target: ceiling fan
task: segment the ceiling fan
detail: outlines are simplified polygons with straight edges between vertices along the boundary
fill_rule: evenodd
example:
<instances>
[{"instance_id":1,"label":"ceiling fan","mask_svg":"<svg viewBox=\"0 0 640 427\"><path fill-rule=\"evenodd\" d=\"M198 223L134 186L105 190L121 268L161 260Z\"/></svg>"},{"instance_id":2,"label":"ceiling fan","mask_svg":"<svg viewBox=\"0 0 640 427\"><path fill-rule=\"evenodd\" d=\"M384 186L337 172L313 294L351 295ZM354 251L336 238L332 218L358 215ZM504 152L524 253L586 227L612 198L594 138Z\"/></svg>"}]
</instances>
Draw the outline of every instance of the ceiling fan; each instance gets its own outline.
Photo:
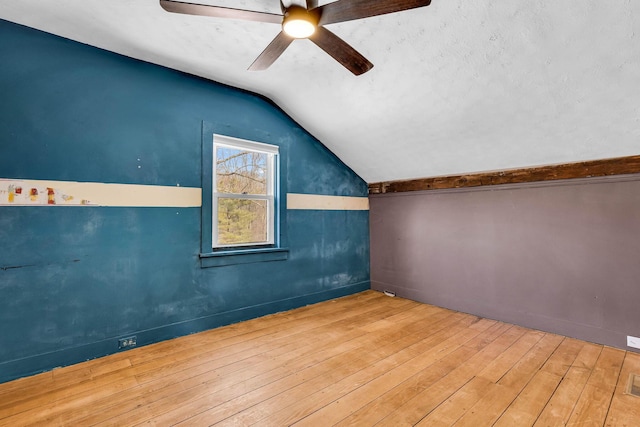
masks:
<instances>
[{"instance_id":1,"label":"ceiling fan","mask_svg":"<svg viewBox=\"0 0 640 427\"><path fill-rule=\"evenodd\" d=\"M355 75L363 74L372 68L373 64L343 40L323 26L325 25L359 19L427 6L431 3L431 0L339 0L319 6L317 0L306 0L306 7L294 3L286 6L279 0L282 14L278 14L216 6L187 3L170 0L160 0L161 7L168 12L280 24L282 25L282 30L250 66L249 70L265 70L275 61L296 38L307 38L321 48Z\"/></svg>"}]
</instances>

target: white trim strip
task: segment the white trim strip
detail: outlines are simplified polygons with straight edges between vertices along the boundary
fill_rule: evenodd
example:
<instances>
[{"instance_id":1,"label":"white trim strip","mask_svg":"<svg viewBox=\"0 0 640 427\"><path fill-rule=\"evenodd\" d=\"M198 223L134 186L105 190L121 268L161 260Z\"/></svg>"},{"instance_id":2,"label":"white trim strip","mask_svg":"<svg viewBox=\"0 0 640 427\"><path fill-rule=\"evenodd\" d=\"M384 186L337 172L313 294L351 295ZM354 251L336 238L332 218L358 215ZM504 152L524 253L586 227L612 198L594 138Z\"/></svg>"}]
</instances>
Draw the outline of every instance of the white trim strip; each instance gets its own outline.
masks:
<instances>
[{"instance_id":1,"label":"white trim strip","mask_svg":"<svg viewBox=\"0 0 640 427\"><path fill-rule=\"evenodd\" d=\"M201 188L146 185L86 182L34 180L12 179L0 178L0 206L29 206L42 205L46 206L67 205L82 205L132 207L200 207L202 203Z\"/></svg>"},{"instance_id":2,"label":"white trim strip","mask_svg":"<svg viewBox=\"0 0 640 427\"><path fill-rule=\"evenodd\" d=\"M294 210L369 210L369 201L367 197L332 196L325 195L287 193L287 209Z\"/></svg>"},{"instance_id":3,"label":"white trim strip","mask_svg":"<svg viewBox=\"0 0 640 427\"><path fill-rule=\"evenodd\" d=\"M71 206L76 205L126 207L202 207L202 188L91 182L59 181L0 178L0 206ZM287 208L293 210L369 210L369 201L367 197L331 196L325 195L287 193Z\"/></svg>"},{"instance_id":4,"label":"white trim strip","mask_svg":"<svg viewBox=\"0 0 640 427\"><path fill-rule=\"evenodd\" d=\"M221 145L229 148L238 149L243 149L251 151L255 151L277 155L279 152L279 147L275 145L241 139L218 134L213 134L213 141L215 145Z\"/></svg>"}]
</instances>

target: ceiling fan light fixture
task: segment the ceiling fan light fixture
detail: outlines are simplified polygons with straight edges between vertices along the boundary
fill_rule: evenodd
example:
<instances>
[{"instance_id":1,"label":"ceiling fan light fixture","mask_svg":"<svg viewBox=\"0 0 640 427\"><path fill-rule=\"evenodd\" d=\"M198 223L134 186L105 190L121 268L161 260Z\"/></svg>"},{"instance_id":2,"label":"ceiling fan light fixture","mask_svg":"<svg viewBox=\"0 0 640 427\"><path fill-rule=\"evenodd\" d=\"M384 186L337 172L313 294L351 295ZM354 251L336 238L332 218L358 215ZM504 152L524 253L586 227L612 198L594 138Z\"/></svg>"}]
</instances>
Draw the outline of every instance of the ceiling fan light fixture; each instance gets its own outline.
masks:
<instances>
[{"instance_id":1,"label":"ceiling fan light fixture","mask_svg":"<svg viewBox=\"0 0 640 427\"><path fill-rule=\"evenodd\" d=\"M315 31L315 26L308 21L297 19L295 20L290 20L283 23L283 30L290 36L296 38L307 38L311 36Z\"/></svg>"},{"instance_id":2,"label":"ceiling fan light fixture","mask_svg":"<svg viewBox=\"0 0 640 427\"><path fill-rule=\"evenodd\" d=\"M249 67L253 71L264 70L272 65L295 39L307 38L357 77L373 68L373 64L342 39L327 29L325 25L349 21L414 9L430 5L431 0L284 0L278 0L283 14L263 12L247 9L189 3L184 0L159 0L161 6L166 12L203 16L280 24L282 29Z\"/></svg>"},{"instance_id":3,"label":"ceiling fan light fixture","mask_svg":"<svg viewBox=\"0 0 640 427\"><path fill-rule=\"evenodd\" d=\"M291 6L285 13L282 25L283 31L288 35L294 38L307 38L314 34L317 24L317 19L305 9L301 7Z\"/></svg>"}]
</instances>

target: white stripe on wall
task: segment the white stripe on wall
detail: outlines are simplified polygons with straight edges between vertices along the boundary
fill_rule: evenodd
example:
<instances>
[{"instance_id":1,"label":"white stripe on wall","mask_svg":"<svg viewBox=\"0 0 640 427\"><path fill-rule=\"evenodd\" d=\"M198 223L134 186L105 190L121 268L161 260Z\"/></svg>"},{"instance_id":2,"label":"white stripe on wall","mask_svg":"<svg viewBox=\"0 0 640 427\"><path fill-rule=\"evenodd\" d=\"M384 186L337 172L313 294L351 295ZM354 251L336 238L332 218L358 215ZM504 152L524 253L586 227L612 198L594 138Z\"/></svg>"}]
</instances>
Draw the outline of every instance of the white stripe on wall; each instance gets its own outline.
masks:
<instances>
[{"instance_id":1,"label":"white stripe on wall","mask_svg":"<svg viewBox=\"0 0 640 427\"><path fill-rule=\"evenodd\" d=\"M75 205L125 207L202 207L202 189L189 187L86 182L13 179L0 178L0 206L38 206ZM294 210L369 210L369 202L367 197L354 197L288 193L287 198L287 208Z\"/></svg>"},{"instance_id":2,"label":"white stripe on wall","mask_svg":"<svg viewBox=\"0 0 640 427\"><path fill-rule=\"evenodd\" d=\"M106 206L135 207L201 207L201 189L189 187L106 183L9 179L0 179L0 205L14 205L18 206L41 205L83 205Z\"/></svg>"},{"instance_id":3,"label":"white stripe on wall","mask_svg":"<svg viewBox=\"0 0 640 427\"><path fill-rule=\"evenodd\" d=\"M369 202L367 197L359 197L337 196L305 194L287 193L287 209L300 210L369 210Z\"/></svg>"}]
</instances>

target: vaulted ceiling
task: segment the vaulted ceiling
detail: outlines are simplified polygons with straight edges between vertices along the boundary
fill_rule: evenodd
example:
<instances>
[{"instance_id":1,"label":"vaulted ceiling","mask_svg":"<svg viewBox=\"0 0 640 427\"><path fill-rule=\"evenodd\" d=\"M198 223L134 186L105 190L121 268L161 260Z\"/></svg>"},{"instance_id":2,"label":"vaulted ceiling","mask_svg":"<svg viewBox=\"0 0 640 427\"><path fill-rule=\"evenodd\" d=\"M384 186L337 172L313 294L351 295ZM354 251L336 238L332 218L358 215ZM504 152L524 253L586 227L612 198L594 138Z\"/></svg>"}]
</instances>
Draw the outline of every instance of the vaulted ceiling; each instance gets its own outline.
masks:
<instances>
[{"instance_id":1,"label":"vaulted ceiling","mask_svg":"<svg viewBox=\"0 0 640 427\"><path fill-rule=\"evenodd\" d=\"M163 11L156 0L0 0L0 18L12 21L98 47L259 93L273 100L368 182L446 175L589 160L640 154L640 2L633 0L585 1L517 0L507 2L434 0L429 7L326 26L374 63L373 69L357 78L308 40L296 40L267 71L250 71L246 69L281 29L273 24L174 14ZM191 0L191 2L280 13L278 0Z\"/></svg>"}]
</instances>

